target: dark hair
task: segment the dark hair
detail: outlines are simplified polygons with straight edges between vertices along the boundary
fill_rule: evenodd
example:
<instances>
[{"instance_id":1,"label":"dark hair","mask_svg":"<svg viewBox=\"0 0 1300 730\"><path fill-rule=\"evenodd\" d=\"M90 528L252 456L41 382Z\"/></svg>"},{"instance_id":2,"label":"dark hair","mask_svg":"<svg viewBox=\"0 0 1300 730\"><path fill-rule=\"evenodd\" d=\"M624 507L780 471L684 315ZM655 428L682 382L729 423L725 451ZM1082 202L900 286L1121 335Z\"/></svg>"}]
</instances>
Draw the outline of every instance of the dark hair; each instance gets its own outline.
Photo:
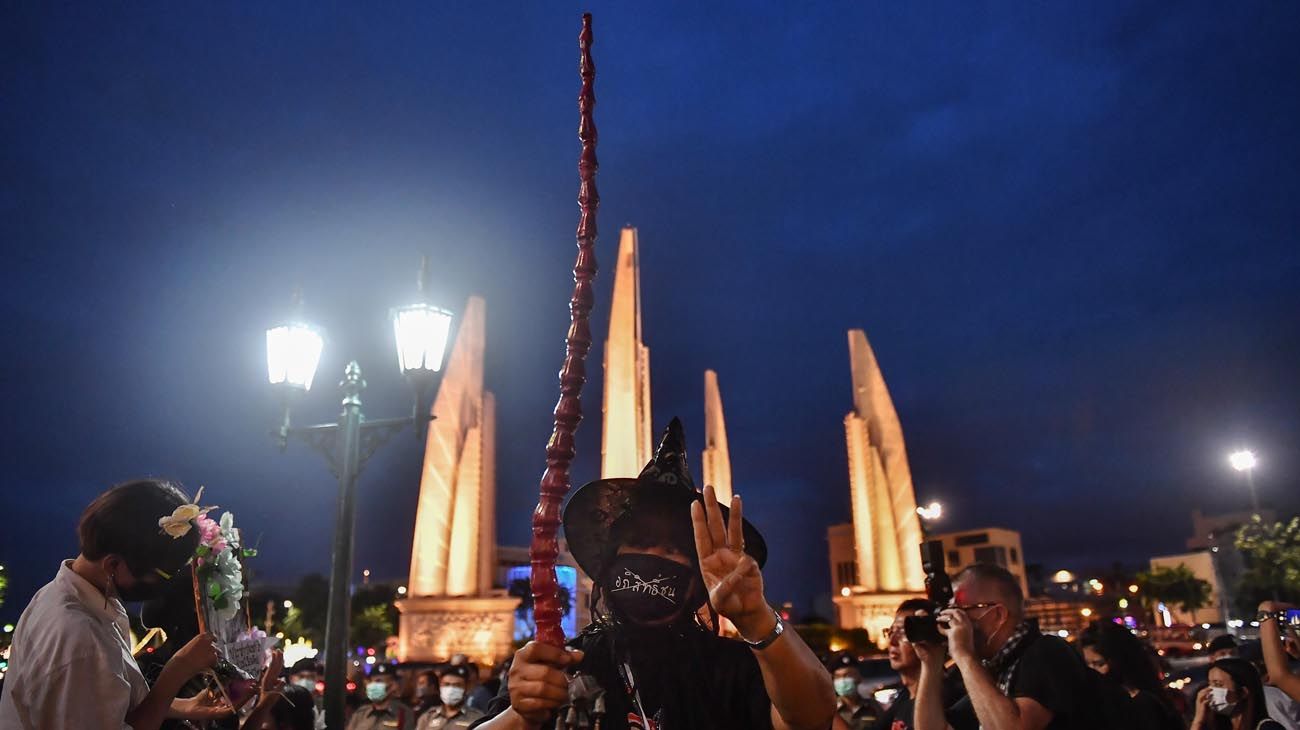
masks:
<instances>
[{"instance_id":1,"label":"dark hair","mask_svg":"<svg viewBox=\"0 0 1300 730\"><path fill-rule=\"evenodd\" d=\"M1086 628L1080 636L1080 648L1092 648L1106 660L1111 678L1128 689L1162 693L1160 678L1156 663L1144 644L1125 627L1108 621L1096 621Z\"/></svg>"},{"instance_id":2,"label":"dark hair","mask_svg":"<svg viewBox=\"0 0 1300 730\"><path fill-rule=\"evenodd\" d=\"M1228 674L1239 691L1245 689L1249 698L1249 708L1250 714L1244 717L1244 728L1255 728L1260 721L1269 718L1260 675L1252 664L1245 660L1237 658L1225 658L1214 662L1210 668L1220 670ZM1230 728L1229 718L1217 715L1213 718L1216 728Z\"/></svg>"},{"instance_id":3,"label":"dark hair","mask_svg":"<svg viewBox=\"0 0 1300 730\"><path fill-rule=\"evenodd\" d=\"M415 678L417 680L422 677L426 678L430 684L437 684L439 680L439 673L432 669L425 669L416 673Z\"/></svg>"},{"instance_id":4,"label":"dark hair","mask_svg":"<svg viewBox=\"0 0 1300 730\"><path fill-rule=\"evenodd\" d=\"M470 667L466 665L452 665L442 672L442 677L453 675L459 677L470 684L472 677Z\"/></svg>"},{"instance_id":5,"label":"dark hair","mask_svg":"<svg viewBox=\"0 0 1300 730\"><path fill-rule=\"evenodd\" d=\"M919 611L924 611L928 613L935 613L935 608L934 603L928 599L924 598L910 598L905 600L899 605L895 611L896 614L901 613L912 615Z\"/></svg>"},{"instance_id":6,"label":"dark hair","mask_svg":"<svg viewBox=\"0 0 1300 730\"><path fill-rule=\"evenodd\" d=\"M1210 641L1206 648L1207 653L1212 654L1219 651L1228 650L1236 650L1239 646L1236 640L1231 635L1225 634L1216 637Z\"/></svg>"},{"instance_id":7,"label":"dark hair","mask_svg":"<svg viewBox=\"0 0 1300 730\"><path fill-rule=\"evenodd\" d=\"M172 514L176 507L189 503L189 499L177 485L167 480L141 479L118 484L95 499L83 512L78 527L81 554L93 562L111 554L120 555L136 578L142 578L156 569L172 574L180 571L193 554L199 543L198 529L192 529L184 536L174 538L161 531L158 520Z\"/></svg>"},{"instance_id":8,"label":"dark hair","mask_svg":"<svg viewBox=\"0 0 1300 730\"><path fill-rule=\"evenodd\" d=\"M288 728L292 730L314 730L315 721L314 700L312 693L305 688L294 685L288 685L281 690L282 697L272 706L271 714L278 728Z\"/></svg>"},{"instance_id":9,"label":"dark hair","mask_svg":"<svg viewBox=\"0 0 1300 730\"><path fill-rule=\"evenodd\" d=\"M975 563L961 570L953 582L959 582L968 577L992 586L998 595L999 600L1013 617L1018 618L1023 617L1023 608L1024 596L1018 579L1004 568L997 565L984 563Z\"/></svg>"},{"instance_id":10,"label":"dark hair","mask_svg":"<svg viewBox=\"0 0 1300 730\"><path fill-rule=\"evenodd\" d=\"M295 662L288 670L288 674L294 674L310 672L315 673L319 673L318 665L313 658L305 657Z\"/></svg>"}]
</instances>

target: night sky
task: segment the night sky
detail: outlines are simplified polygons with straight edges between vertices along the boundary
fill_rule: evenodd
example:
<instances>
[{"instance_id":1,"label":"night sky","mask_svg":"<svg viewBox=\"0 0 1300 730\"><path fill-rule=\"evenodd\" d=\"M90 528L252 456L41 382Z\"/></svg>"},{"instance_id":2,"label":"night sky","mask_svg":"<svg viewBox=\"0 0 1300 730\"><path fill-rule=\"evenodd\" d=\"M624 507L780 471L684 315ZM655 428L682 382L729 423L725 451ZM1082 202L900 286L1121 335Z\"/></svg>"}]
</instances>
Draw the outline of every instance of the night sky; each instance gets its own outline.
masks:
<instances>
[{"instance_id":1,"label":"night sky","mask_svg":"<svg viewBox=\"0 0 1300 730\"><path fill-rule=\"evenodd\" d=\"M1182 550L1193 507L1245 509L1249 498L1223 456L1239 444L1258 449L1261 498L1294 509L1300 497L1300 4L1274 2L1038 4L1007 11L966 3L622 3L584 7L562 3L7 3L0 21L0 245L4 245L2 458L0 554L12 581L1 615L10 620L76 548L74 524L83 505L113 482L142 474L174 477L229 510L263 550L254 567L263 581L286 584L328 565L337 486L321 459L299 442L281 456L269 434L279 412L265 380L264 329L286 315L293 287L302 286L308 315L330 332L323 363L298 423L333 419L343 365L356 357L365 370L371 419L406 414L410 395L397 370L387 308L412 300L419 256L432 256L434 299L457 310L472 292L488 299L488 385L498 396L499 535L508 544L525 544L563 351L576 215L576 36L582 9L595 12L602 239L594 329L603 340L618 228L627 221L640 227L645 339L650 348L656 432L674 414L684 419L697 473L703 438L703 370L719 371L737 489L772 548L768 598L805 605L829 589L824 528L850 517L842 417L852 405L845 330L866 329L903 421L919 498L945 502L944 530L999 525L1022 530L1028 561L1080 569ZM421 452L409 431L381 450L362 476L356 570L405 581ZM599 467L600 349L593 350L575 481L593 479Z\"/></svg>"}]
</instances>

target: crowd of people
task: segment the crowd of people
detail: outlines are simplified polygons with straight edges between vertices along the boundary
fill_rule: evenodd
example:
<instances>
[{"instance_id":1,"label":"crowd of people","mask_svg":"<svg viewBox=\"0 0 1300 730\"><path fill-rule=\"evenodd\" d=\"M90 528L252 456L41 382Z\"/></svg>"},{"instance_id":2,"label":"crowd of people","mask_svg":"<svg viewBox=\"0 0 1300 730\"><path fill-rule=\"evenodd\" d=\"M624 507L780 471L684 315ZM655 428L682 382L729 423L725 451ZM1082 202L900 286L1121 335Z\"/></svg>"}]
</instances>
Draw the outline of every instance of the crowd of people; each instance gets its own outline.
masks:
<instances>
[{"instance_id":1,"label":"crowd of people","mask_svg":"<svg viewBox=\"0 0 1300 730\"><path fill-rule=\"evenodd\" d=\"M865 681L855 660L843 657L831 666L838 705L834 727L840 730L966 730L976 729L1063 730L1106 728L1117 730L1300 730L1300 646L1295 635L1285 636L1282 625L1287 605L1267 601L1259 607L1260 641L1240 644L1228 634L1218 637L1206 647L1207 681L1193 691L1191 702L1170 685L1157 651L1122 624L1098 620L1081 632L1073 644L1055 635L1042 633L1024 614L1024 597L1015 577L997 565L973 565L957 576L953 601L946 607L934 606L924 599L909 599L900 605L889 634L889 666L898 676L898 683L881 685ZM909 641L902 625L909 616L936 615L943 642ZM893 699L877 701L880 694Z\"/></svg>"},{"instance_id":2,"label":"crowd of people","mask_svg":"<svg viewBox=\"0 0 1300 730\"><path fill-rule=\"evenodd\" d=\"M680 423L672 422L650 462L637 478L597 480L578 489L566 504L563 519L569 550L593 582L590 624L564 648L531 641L486 676L462 655L436 666L373 664L349 693L346 730L470 728L520 730L595 728L653 730L1079 730L1300 730L1300 649L1282 620L1289 606L1267 601L1258 608L1259 641L1241 645L1226 635L1210 643L1206 681L1187 702L1170 685L1154 652L1131 629L1097 621L1072 641L1042 631L1026 615L1019 581L999 566L973 564L954 577L945 606L917 597L901 602L888 632L888 662L898 681L882 690L866 679L853 657L826 665L766 601L762 571L769 549L757 529L744 519L741 497L719 505L711 486L697 491L688 472ZM281 654L270 651L264 673L238 708L203 676L223 659L212 634L197 632L145 674L136 659L124 604L155 598L178 586L198 539L193 532L168 534L158 530L159 518L193 505L177 485L144 479L116 486L87 506L78 526L80 549L33 598L15 628L0 704L0 730L214 728L245 730L321 730L321 667L307 659L285 669ZM913 633L918 618L930 621L934 635ZM722 626L734 627L735 638L722 636Z\"/></svg>"}]
</instances>

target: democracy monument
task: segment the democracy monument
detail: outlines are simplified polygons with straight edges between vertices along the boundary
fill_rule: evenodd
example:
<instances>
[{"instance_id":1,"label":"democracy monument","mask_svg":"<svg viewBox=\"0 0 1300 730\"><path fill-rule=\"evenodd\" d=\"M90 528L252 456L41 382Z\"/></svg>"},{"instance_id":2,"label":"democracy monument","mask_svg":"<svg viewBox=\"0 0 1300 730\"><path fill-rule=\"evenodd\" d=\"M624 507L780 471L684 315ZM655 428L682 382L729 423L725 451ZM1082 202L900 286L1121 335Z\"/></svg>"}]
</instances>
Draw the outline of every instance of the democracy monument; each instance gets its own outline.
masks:
<instances>
[{"instance_id":1,"label":"democracy monument","mask_svg":"<svg viewBox=\"0 0 1300 730\"><path fill-rule=\"evenodd\" d=\"M832 583L840 592L834 599L840 628L867 628L878 641L902 600L924 593L924 580L919 551L922 533L901 424L873 351L862 329L848 331L854 407L844 418L848 457L852 525L833 525L828 530Z\"/></svg>"},{"instance_id":2,"label":"democracy monument","mask_svg":"<svg viewBox=\"0 0 1300 730\"><path fill-rule=\"evenodd\" d=\"M527 549L496 545L495 399L484 383L486 304L480 296L469 297L432 409L421 476L407 595L396 603L401 616L396 652L402 661L437 661L461 653L486 665L507 657L526 627L520 595L507 593L507 584L526 574ZM922 534L901 425L878 363L863 330L848 331L854 408L844 417L852 522L827 529L837 623L842 628L866 628L879 640L902 599L923 593L923 575L918 552ZM620 234L603 356L601 478L637 476L652 453L650 351L643 338L638 229L626 225ZM704 484L714 485L720 501L728 502L733 492L731 464L718 373L705 370L703 391L705 439L701 462ZM591 582L562 547L560 561L576 576L567 586L573 607L566 615L566 631L585 623Z\"/></svg>"}]
</instances>

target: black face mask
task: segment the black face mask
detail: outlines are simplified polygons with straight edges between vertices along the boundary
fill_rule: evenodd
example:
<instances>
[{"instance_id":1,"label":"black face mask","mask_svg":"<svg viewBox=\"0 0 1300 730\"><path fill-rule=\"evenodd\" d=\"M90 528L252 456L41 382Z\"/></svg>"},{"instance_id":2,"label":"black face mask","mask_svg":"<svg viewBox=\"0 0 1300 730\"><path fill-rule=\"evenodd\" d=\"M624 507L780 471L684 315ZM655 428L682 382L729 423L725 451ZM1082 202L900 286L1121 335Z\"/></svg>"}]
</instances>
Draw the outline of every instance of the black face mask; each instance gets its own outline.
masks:
<instances>
[{"instance_id":1,"label":"black face mask","mask_svg":"<svg viewBox=\"0 0 1300 730\"><path fill-rule=\"evenodd\" d=\"M117 582L115 576L110 576L110 582L117 599L124 603L132 603L149 601L157 599L163 593L164 587L162 581L146 583L135 577L133 585L127 588L121 587Z\"/></svg>"},{"instance_id":2,"label":"black face mask","mask_svg":"<svg viewBox=\"0 0 1300 730\"><path fill-rule=\"evenodd\" d=\"M636 553L618 554L610 564L606 593L615 614L621 619L639 625L659 625L668 623L696 607L687 605L692 599L692 590L696 572L694 568L655 555Z\"/></svg>"}]
</instances>

